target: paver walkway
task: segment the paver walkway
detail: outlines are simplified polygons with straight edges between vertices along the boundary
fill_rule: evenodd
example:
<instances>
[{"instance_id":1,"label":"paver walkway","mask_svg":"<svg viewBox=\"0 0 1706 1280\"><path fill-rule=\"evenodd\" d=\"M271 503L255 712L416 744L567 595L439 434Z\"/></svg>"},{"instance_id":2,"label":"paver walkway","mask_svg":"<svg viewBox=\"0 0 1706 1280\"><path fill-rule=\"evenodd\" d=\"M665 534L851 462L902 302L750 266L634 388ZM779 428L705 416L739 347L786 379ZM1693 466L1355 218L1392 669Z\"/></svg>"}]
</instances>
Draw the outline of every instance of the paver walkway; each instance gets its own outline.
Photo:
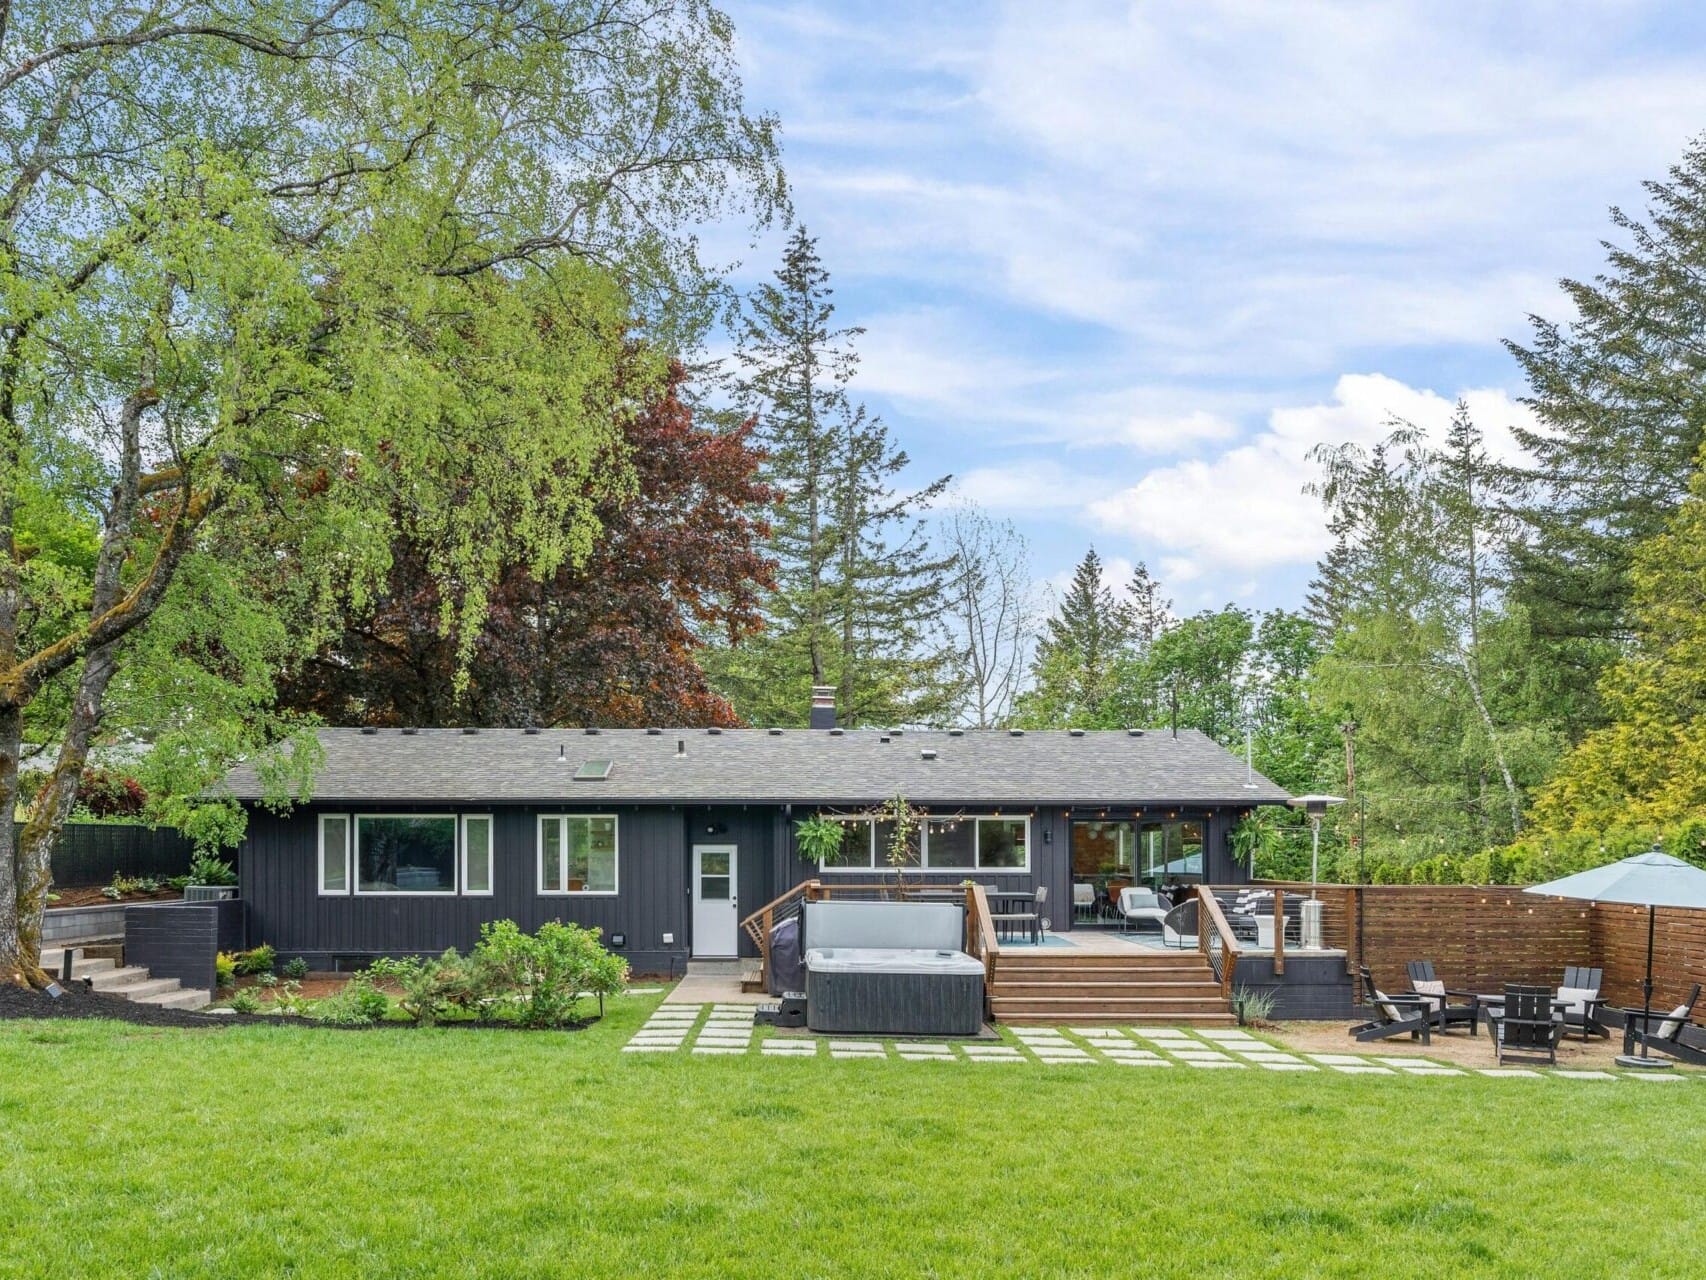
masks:
<instances>
[{"instance_id":1,"label":"paver walkway","mask_svg":"<svg viewBox=\"0 0 1706 1280\"><path fill-rule=\"evenodd\" d=\"M705 1004L662 1003L622 1049L628 1053L686 1053L707 1056L761 1055L767 1057L898 1061L943 1064L995 1064L1043 1066L1089 1066L1110 1064L1135 1068L1266 1071L1383 1077L1463 1077L1473 1075L1504 1079L1551 1077L1562 1080L1679 1082L1706 1079L1706 1073L1651 1073L1532 1068L1465 1068L1421 1057L1360 1053L1293 1052L1242 1030L1103 1027L1010 1027L1011 1041L932 1042L873 1037L828 1038L782 1034L753 1027L751 1005L730 1002Z\"/></svg>"}]
</instances>

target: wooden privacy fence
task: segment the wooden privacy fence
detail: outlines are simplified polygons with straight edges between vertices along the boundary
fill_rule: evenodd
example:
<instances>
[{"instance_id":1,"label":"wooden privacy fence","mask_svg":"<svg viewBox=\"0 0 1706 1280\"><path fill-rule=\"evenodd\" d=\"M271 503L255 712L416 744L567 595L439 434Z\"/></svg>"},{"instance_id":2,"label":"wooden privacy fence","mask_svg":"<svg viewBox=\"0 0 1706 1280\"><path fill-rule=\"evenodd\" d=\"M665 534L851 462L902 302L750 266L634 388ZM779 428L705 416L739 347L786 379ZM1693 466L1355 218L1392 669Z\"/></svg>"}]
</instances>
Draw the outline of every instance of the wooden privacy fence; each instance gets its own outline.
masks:
<instances>
[{"instance_id":1,"label":"wooden privacy fence","mask_svg":"<svg viewBox=\"0 0 1706 1280\"><path fill-rule=\"evenodd\" d=\"M1384 989L1406 989L1408 961L1431 959L1450 988L1496 992L1508 981L1558 985L1566 965L1585 965L1605 969L1603 995L1612 1005L1639 1005L1645 968L1647 915L1645 908L1527 895L1520 886L1407 885L1375 886L1320 885L1326 946L1346 949L1348 969L1357 966L1360 913L1361 958ZM1655 919L1655 1006L1671 1007L1680 1002L1694 982L1706 983L1706 911L1660 909ZM1310 886L1294 882L1264 882L1264 886L1307 895Z\"/></svg>"}]
</instances>

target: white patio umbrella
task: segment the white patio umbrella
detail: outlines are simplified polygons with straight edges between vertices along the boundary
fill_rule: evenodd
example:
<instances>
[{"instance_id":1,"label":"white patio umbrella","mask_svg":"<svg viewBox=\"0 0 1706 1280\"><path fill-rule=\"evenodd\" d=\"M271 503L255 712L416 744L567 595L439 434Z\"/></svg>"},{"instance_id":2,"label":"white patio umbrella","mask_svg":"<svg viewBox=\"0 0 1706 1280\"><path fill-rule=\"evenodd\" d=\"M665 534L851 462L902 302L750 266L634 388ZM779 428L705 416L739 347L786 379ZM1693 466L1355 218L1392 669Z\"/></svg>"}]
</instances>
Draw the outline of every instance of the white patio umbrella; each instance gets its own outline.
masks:
<instances>
[{"instance_id":1,"label":"white patio umbrella","mask_svg":"<svg viewBox=\"0 0 1706 1280\"><path fill-rule=\"evenodd\" d=\"M1643 1013L1643 1030L1651 1026L1655 911L1657 907L1706 909L1706 871L1656 849L1553 881L1525 888L1527 893L1581 900L1647 906L1649 919ZM1642 1044L1640 1057L1618 1057L1618 1063L1628 1066L1669 1066L1669 1062L1649 1057L1646 1043Z\"/></svg>"}]
</instances>

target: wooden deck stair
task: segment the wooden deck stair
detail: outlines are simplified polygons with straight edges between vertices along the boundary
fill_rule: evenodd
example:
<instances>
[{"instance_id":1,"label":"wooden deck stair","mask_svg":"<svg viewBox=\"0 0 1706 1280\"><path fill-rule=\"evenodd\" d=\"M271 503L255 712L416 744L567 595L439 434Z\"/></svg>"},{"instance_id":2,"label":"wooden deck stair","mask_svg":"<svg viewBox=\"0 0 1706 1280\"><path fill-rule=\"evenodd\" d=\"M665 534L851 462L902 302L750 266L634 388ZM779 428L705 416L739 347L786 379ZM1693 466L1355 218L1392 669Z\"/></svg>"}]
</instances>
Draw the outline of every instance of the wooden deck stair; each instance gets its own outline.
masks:
<instances>
[{"instance_id":1,"label":"wooden deck stair","mask_svg":"<svg viewBox=\"0 0 1706 1280\"><path fill-rule=\"evenodd\" d=\"M1131 954L1003 950L998 954L990 990L991 1011L995 1021L1016 1024L1231 1026L1236 1021L1210 963L1200 951L1148 952L1133 948Z\"/></svg>"}]
</instances>

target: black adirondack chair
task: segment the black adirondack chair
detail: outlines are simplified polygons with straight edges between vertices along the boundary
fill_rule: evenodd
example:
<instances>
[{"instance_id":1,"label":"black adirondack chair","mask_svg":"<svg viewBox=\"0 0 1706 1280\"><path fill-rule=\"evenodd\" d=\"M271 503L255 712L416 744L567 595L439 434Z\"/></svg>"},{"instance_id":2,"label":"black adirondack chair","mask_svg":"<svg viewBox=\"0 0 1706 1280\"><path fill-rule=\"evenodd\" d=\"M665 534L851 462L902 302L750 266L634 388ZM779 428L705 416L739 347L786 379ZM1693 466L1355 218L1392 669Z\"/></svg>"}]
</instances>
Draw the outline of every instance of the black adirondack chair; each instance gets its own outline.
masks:
<instances>
[{"instance_id":1,"label":"black adirondack chair","mask_svg":"<svg viewBox=\"0 0 1706 1280\"><path fill-rule=\"evenodd\" d=\"M1413 993L1387 994L1379 991L1368 968L1362 965L1359 969L1365 1002L1374 1012L1373 1020L1350 1027L1350 1034L1361 1043L1407 1034L1431 1045L1431 1020L1428 1001Z\"/></svg>"},{"instance_id":2,"label":"black adirondack chair","mask_svg":"<svg viewBox=\"0 0 1706 1280\"><path fill-rule=\"evenodd\" d=\"M1514 984L1506 984L1503 1007L1488 1010L1488 1019L1493 1031L1497 1061L1502 1065L1507 1058L1556 1065L1556 1049L1565 1027L1562 1015L1554 1013L1552 988Z\"/></svg>"},{"instance_id":3,"label":"black adirondack chair","mask_svg":"<svg viewBox=\"0 0 1706 1280\"><path fill-rule=\"evenodd\" d=\"M1479 996L1475 993L1447 988L1438 977L1430 960L1409 961L1407 969L1413 993L1429 1003L1431 1022L1443 1032L1456 1025L1467 1025L1472 1036L1477 1035L1480 1018ZM1450 1002L1453 998L1466 999L1468 1004Z\"/></svg>"},{"instance_id":4,"label":"black adirondack chair","mask_svg":"<svg viewBox=\"0 0 1706 1280\"><path fill-rule=\"evenodd\" d=\"M1556 998L1581 1000L1581 1009L1565 1009L1566 1036L1572 1031L1579 1032L1584 1042L1591 1036L1609 1039L1610 1031L1599 1021L1598 1014L1604 1003L1600 996L1603 979L1603 968L1568 965L1564 971L1563 979L1556 994Z\"/></svg>"},{"instance_id":5,"label":"black adirondack chair","mask_svg":"<svg viewBox=\"0 0 1706 1280\"><path fill-rule=\"evenodd\" d=\"M1648 1051L1660 1053L1691 1065L1706 1066L1706 1051L1683 1042L1681 1038L1682 1032L1691 1025L1690 1020L1701 995L1702 986L1695 983L1684 1005L1671 1012L1654 1011L1648 1016L1640 1010L1625 1011L1624 1036L1624 1056L1634 1055L1636 1045L1644 1045ZM1651 1022L1643 1022L1650 1015Z\"/></svg>"}]
</instances>

